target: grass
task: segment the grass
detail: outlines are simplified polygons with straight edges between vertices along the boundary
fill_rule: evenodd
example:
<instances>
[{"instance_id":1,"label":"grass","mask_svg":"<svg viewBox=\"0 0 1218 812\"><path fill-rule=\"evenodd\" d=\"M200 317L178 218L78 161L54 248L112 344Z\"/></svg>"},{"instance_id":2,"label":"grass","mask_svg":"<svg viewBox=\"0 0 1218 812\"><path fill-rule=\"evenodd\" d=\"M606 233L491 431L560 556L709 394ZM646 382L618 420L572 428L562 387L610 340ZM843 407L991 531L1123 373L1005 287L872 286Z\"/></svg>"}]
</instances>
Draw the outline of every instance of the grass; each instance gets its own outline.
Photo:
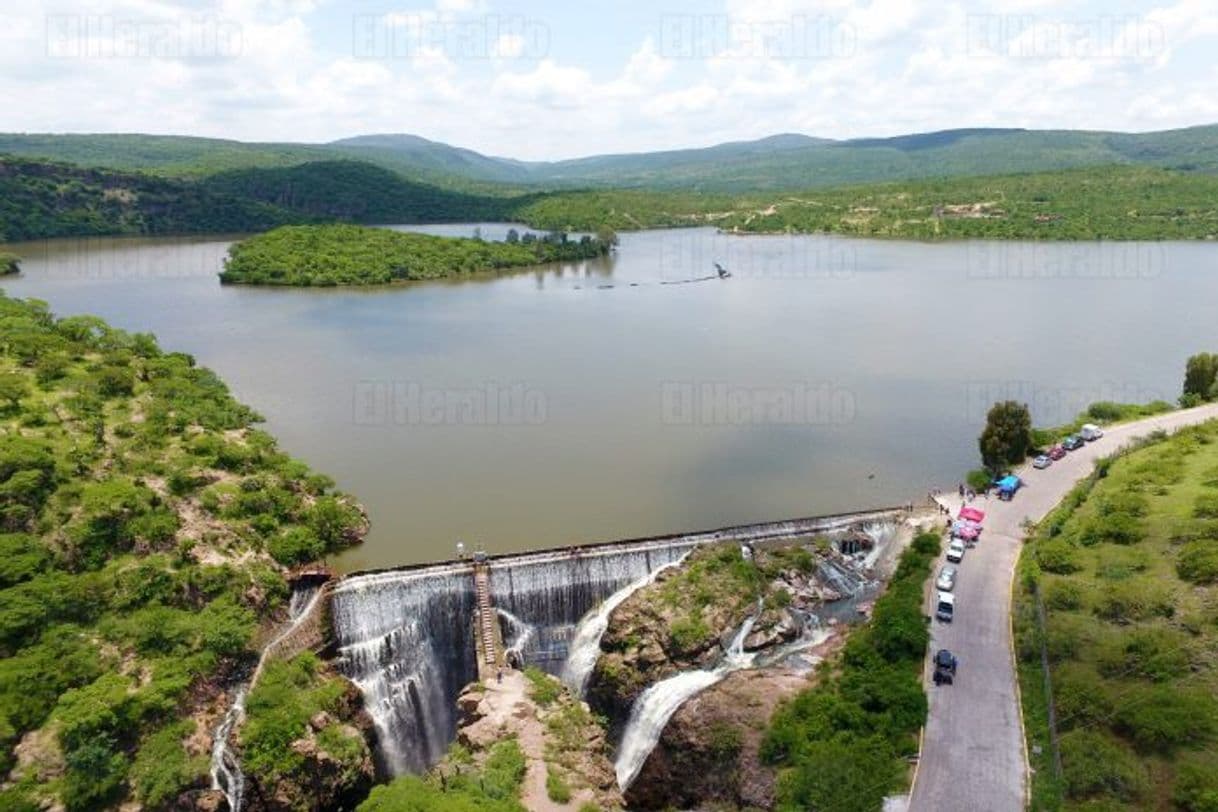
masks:
<instances>
[{"instance_id":1,"label":"grass","mask_svg":"<svg viewBox=\"0 0 1218 812\"><path fill-rule=\"evenodd\" d=\"M1218 593L1205 563L1218 547L1218 525L1202 508L1218 490L1212 474L1218 464L1218 421L1148 443L1102 465L1038 526L1024 550L1015 600L1016 641L1025 724L1030 745L1039 745L1042 752L1030 754L1034 771L1030 800L1032 810L1099 808L1172 808L1193 812L1214 809L1218 796L1218 674L1214 667L1218 643ZM1052 768L1040 644L1031 585L1038 584L1047 606L1044 640L1049 652L1053 697L1060 731L1063 774L1059 781Z\"/></svg>"},{"instance_id":2,"label":"grass","mask_svg":"<svg viewBox=\"0 0 1218 812\"><path fill-rule=\"evenodd\" d=\"M570 800L572 795L571 789L559 771L557 771L552 765L547 765L546 789L548 798L555 803L567 804Z\"/></svg>"}]
</instances>

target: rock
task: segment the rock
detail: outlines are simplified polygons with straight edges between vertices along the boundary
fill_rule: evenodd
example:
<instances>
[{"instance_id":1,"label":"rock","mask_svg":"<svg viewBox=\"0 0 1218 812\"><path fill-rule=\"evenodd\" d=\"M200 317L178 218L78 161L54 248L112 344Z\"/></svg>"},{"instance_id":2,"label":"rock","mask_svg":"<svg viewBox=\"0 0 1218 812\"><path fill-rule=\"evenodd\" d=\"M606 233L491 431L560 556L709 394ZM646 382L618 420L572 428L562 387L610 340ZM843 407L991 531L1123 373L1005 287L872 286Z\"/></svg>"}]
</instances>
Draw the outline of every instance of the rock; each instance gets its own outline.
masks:
<instances>
[{"instance_id":1,"label":"rock","mask_svg":"<svg viewBox=\"0 0 1218 812\"><path fill-rule=\"evenodd\" d=\"M204 790L194 790L181 794L172 808L181 812L228 812L227 801L222 791L215 789L208 789Z\"/></svg>"},{"instance_id":2,"label":"rock","mask_svg":"<svg viewBox=\"0 0 1218 812\"><path fill-rule=\"evenodd\" d=\"M328 713L324 711L319 711L310 718L309 723L310 727L315 731L319 731L326 727L334 722L333 717Z\"/></svg>"},{"instance_id":3,"label":"rock","mask_svg":"<svg viewBox=\"0 0 1218 812\"><path fill-rule=\"evenodd\" d=\"M790 670L738 671L687 701L672 717L632 786L625 792L628 809L703 809L721 806L745 808L773 808L775 771L760 762L758 753L762 734L778 702L810 685L807 678Z\"/></svg>"}]
</instances>

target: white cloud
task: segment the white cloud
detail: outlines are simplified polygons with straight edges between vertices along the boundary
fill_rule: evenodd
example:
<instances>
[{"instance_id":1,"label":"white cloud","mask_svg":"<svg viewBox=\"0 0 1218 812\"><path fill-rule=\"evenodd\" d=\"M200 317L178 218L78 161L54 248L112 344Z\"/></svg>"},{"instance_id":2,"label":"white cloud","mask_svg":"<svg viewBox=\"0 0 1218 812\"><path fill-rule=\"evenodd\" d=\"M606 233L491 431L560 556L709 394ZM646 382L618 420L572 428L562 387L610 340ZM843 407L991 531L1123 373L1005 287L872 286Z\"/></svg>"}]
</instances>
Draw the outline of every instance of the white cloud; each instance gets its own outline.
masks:
<instances>
[{"instance_id":1,"label":"white cloud","mask_svg":"<svg viewBox=\"0 0 1218 812\"><path fill-rule=\"evenodd\" d=\"M93 0L88 14L177 33L196 19L220 21L236 32L237 49L203 48L185 36L170 48L99 57L119 39L113 28L73 29L85 19L77 0L22 0L0 33L0 131L174 131L255 140L322 140L362 132L406 131L498 154L532 158L696 145L790 131L844 137L981 125L1145 130L1218 120L1215 68L1197 61L1218 46L1218 20L1210 0L1151 0L1140 13L1117 14L1097 0L1069 5L1051 0L945 0L936 4L888 0L722 0L722 15L693 15L681 34L701 39L693 53L676 52L660 28L661 11L640 3L634 27L614 19L569 28L558 13L537 12L531 29L494 27L490 21L505 19L482 0L417 0L373 19L376 50L363 54L351 39L351 12L328 0L202 0L188 5L172 0ZM632 46L611 59L607 45L624 37ZM407 48L387 49L390 35L405 36ZM544 30L545 44L529 37ZM411 35L429 25L428 37Z\"/></svg>"}]
</instances>

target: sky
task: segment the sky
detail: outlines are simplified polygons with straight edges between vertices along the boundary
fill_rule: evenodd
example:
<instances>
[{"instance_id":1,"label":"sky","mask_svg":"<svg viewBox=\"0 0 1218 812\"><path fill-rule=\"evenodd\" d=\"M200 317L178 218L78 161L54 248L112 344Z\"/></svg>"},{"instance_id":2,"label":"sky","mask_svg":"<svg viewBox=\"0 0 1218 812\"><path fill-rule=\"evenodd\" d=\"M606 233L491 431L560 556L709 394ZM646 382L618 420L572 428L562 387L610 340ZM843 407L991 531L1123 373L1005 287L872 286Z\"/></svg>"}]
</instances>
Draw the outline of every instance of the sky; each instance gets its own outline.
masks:
<instances>
[{"instance_id":1,"label":"sky","mask_svg":"<svg viewBox=\"0 0 1218 812\"><path fill-rule=\"evenodd\" d=\"M1003 0L769 0L561 2L470 0L340 2L321 0L8 0L0 33L0 132L135 132L195 135L253 141L324 141L367 133L409 133L494 155L533 160L690 147L788 132L831 138L878 136L977 126L1147 131L1218 122L1218 3L1213 0Z\"/></svg>"}]
</instances>

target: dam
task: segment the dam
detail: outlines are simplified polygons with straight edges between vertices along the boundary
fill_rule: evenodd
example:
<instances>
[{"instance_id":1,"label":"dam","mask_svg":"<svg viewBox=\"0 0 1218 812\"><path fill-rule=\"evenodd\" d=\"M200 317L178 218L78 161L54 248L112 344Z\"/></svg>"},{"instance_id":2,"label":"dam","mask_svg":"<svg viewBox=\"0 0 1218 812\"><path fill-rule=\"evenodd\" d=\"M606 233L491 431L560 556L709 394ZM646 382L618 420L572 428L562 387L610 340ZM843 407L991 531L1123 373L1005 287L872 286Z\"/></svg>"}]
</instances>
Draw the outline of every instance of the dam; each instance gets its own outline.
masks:
<instances>
[{"instance_id":1,"label":"dam","mask_svg":"<svg viewBox=\"0 0 1218 812\"><path fill-rule=\"evenodd\" d=\"M454 738L458 724L456 699L463 686L485 677L505 657L561 677L578 692L595 662L608 611L665 566L675 564L699 545L727 541L754 544L786 541L890 522L907 514L905 507L739 526L542 551L353 573L338 581L329 594L336 667L359 688L376 727L378 768L387 775L424 772L441 758ZM857 575L839 567L823 575L846 595L862 584ZM486 613L493 610L499 627L490 632L502 650L490 655Z\"/></svg>"}]
</instances>

